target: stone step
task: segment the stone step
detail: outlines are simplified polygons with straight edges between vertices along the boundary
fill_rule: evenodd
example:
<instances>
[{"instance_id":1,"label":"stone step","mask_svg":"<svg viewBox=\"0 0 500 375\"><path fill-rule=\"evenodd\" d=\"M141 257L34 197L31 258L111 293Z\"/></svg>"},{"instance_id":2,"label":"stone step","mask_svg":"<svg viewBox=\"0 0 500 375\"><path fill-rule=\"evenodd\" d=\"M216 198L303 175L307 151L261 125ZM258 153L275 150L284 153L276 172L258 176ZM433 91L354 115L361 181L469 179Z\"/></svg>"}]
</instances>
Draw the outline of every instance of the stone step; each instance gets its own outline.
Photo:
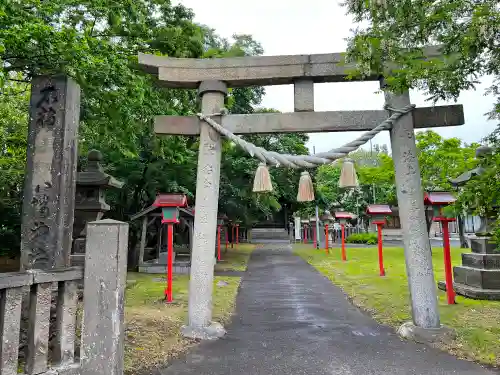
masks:
<instances>
[{"instance_id":1,"label":"stone step","mask_svg":"<svg viewBox=\"0 0 500 375\"><path fill-rule=\"evenodd\" d=\"M253 228L252 231L252 233L281 233L283 232L288 233L288 231L286 229L282 228Z\"/></svg>"},{"instance_id":2,"label":"stone step","mask_svg":"<svg viewBox=\"0 0 500 375\"><path fill-rule=\"evenodd\" d=\"M268 237L272 236L273 237L277 237L282 236L287 237L289 236L288 232L270 232L266 233L260 232L252 232L252 237L257 236L261 236Z\"/></svg>"},{"instance_id":3,"label":"stone step","mask_svg":"<svg viewBox=\"0 0 500 375\"><path fill-rule=\"evenodd\" d=\"M286 242L290 240L289 234L287 230L283 228L252 228L251 239L253 243L257 243L276 242L276 241L281 242Z\"/></svg>"},{"instance_id":4,"label":"stone step","mask_svg":"<svg viewBox=\"0 0 500 375\"><path fill-rule=\"evenodd\" d=\"M490 254L468 253L462 253L462 260L463 266L466 266L474 268L489 269L500 269L500 254Z\"/></svg>"},{"instance_id":5,"label":"stone step","mask_svg":"<svg viewBox=\"0 0 500 375\"><path fill-rule=\"evenodd\" d=\"M467 266L457 266L453 268L454 277L454 281L457 283L475 287L485 289L500 289L500 269L485 269L475 268Z\"/></svg>"},{"instance_id":6,"label":"stone step","mask_svg":"<svg viewBox=\"0 0 500 375\"><path fill-rule=\"evenodd\" d=\"M254 242L260 240L289 240L289 236L284 236L278 235L280 236L267 235L264 235L260 236L253 236L252 238L252 242Z\"/></svg>"},{"instance_id":7,"label":"stone step","mask_svg":"<svg viewBox=\"0 0 500 375\"><path fill-rule=\"evenodd\" d=\"M491 300L500 301L500 289L485 289L454 282L453 286L456 293L465 297L473 299L486 300ZM440 283L439 288L442 290L446 290L446 286L445 286L444 282Z\"/></svg>"},{"instance_id":8,"label":"stone step","mask_svg":"<svg viewBox=\"0 0 500 375\"><path fill-rule=\"evenodd\" d=\"M140 265L138 270L140 273L163 274L167 274L167 264L149 263L144 263ZM190 262L175 262L173 265L173 274L189 274L191 267Z\"/></svg>"}]
</instances>

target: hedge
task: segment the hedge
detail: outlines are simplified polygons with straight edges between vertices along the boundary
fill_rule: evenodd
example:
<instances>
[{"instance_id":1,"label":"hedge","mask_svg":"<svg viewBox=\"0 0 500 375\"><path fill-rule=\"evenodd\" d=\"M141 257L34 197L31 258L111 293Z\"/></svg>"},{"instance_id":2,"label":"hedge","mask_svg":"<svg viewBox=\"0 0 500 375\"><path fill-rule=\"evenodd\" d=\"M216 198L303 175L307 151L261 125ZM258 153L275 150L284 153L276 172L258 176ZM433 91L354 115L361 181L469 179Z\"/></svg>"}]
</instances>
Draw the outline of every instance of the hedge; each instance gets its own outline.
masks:
<instances>
[{"instance_id":1,"label":"hedge","mask_svg":"<svg viewBox=\"0 0 500 375\"><path fill-rule=\"evenodd\" d=\"M370 245L377 244L377 234L375 233L359 233L355 234L352 234L347 237L346 242L349 243L366 244Z\"/></svg>"}]
</instances>

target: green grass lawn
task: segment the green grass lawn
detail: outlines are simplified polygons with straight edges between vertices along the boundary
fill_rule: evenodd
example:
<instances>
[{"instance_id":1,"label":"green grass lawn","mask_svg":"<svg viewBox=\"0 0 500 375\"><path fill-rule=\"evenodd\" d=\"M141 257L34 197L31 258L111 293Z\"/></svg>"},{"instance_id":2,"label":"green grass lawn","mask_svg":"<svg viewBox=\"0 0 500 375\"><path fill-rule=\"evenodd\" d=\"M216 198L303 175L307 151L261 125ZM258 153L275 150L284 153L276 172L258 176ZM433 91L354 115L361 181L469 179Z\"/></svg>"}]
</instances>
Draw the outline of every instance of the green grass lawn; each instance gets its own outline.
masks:
<instances>
[{"instance_id":1,"label":"green grass lawn","mask_svg":"<svg viewBox=\"0 0 500 375\"><path fill-rule=\"evenodd\" d=\"M328 256L324 250L314 250L311 245L294 245L294 251L345 291L350 297L353 303L367 311L379 322L395 327L411 319L407 281L403 248L384 247L385 278L378 276L378 259L376 247L368 248L346 248L348 262L341 262L340 249L331 249ZM457 338L452 342L439 346L460 357L500 367L500 302L472 300L460 296L456 296L457 305L447 305L445 292L438 291L440 313L442 323L456 330ZM444 279L443 251L439 248L433 248L433 260L436 282ZM452 265L461 265L461 249L452 249Z\"/></svg>"},{"instance_id":2,"label":"green grass lawn","mask_svg":"<svg viewBox=\"0 0 500 375\"><path fill-rule=\"evenodd\" d=\"M164 365L170 360L186 352L196 341L183 338L180 333L181 326L186 323L188 303L188 293L189 275L174 276L173 285L173 293L174 303L169 305L163 303L165 284L164 275L129 273L128 278L137 281L134 285L126 291L125 318L126 322L125 345L125 373L130 374L145 374L155 367ZM229 322L234 309L234 303L240 281L240 277L215 277L214 284L213 309L213 320L225 324Z\"/></svg>"},{"instance_id":3,"label":"green grass lawn","mask_svg":"<svg viewBox=\"0 0 500 375\"><path fill-rule=\"evenodd\" d=\"M136 273L128 273L128 279L136 281L126 292L125 318L126 322L125 347L125 374L149 374L152 368L165 365L168 361L181 355L197 342L183 338L180 333L181 326L186 323L188 306L189 275L174 275L173 286L173 294L174 304L168 305L163 302L164 292L166 284L164 275L156 275ZM235 305L234 304L241 278L229 276L216 276L214 282L213 307L213 320L226 325L230 321ZM244 271L254 245L245 244L229 250L222 257L227 261L216 265L215 270Z\"/></svg>"},{"instance_id":4,"label":"green grass lawn","mask_svg":"<svg viewBox=\"0 0 500 375\"><path fill-rule=\"evenodd\" d=\"M252 252L256 245L250 244L242 244L234 245L233 249L229 246L226 252L224 244L221 244L221 256L222 262L216 264L215 269L217 271L245 271L247 266L248 260Z\"/></svg>"}]
</instances>

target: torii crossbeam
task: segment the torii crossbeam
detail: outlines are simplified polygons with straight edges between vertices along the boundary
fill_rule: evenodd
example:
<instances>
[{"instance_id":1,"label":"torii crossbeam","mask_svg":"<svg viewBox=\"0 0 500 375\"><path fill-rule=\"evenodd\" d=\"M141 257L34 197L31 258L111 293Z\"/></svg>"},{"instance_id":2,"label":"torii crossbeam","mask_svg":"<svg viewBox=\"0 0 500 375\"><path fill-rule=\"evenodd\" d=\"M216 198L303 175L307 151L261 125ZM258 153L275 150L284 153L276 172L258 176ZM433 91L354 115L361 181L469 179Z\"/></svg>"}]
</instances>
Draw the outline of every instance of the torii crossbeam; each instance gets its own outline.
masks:
<instances>
[{"instance_id":1,"label":"torii crossbeam","mask_svg":"<svg viewBox=\"0 0 500 375\"><path fill-rule=\"evenodd\" d=\"M387 111L356 111L314 112L314 83L333 82L344 82L354 66L342 63L344 54L340 53L333 54L278 56L261 56L206 59L181 59L139 54L139 62L143 69L157 76L163 87L190 89L197 88L202 100L202 114L207 115L219 113L223 106L228 87L242 87L264 85L294 84L294 112L217 116L213 119L235 134L309 132L356 131L371 130L390 115ZM414 132L414 128L421 128L462 125L464 121L463 107L459 105L419 108L400 118L390 131L392 152L395 166L398 199L404 239L405 252L414 323L421 328L439 328L440 324L430 246L426 228L421 183ZM223 334L224 330L211 323L214 255L218 206L221 148L220 135L206 123L193 116L158 116L155 121L155 133L163 134L200 135L196 196L196 208L189 297L189 324L183 328L184 335L197 338L209 338ZM408 92L398 95L385 91L386 104L393 108L402 108L410 104ZM430 59L440 57L438 47L426 47L423 54ZM364 80L379 80L374 74Z\"/></svg>"}]
</instances>

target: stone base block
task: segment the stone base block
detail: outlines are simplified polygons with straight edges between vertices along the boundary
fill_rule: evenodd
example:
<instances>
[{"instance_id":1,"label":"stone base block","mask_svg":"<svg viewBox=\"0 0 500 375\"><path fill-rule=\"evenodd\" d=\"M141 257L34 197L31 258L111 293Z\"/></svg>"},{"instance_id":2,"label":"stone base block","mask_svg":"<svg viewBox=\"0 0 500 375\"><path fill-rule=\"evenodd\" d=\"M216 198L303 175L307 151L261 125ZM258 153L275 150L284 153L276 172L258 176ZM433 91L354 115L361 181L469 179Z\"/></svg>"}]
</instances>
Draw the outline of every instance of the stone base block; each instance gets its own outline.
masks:
<instances>
[{"instance_id":1,"label":"stone base block","mask_svg":"<svg viewBox=\"0 0 500 375\"><path fill-rule=\"evenodd\" d=\"M462 253L462 262L463 266L466 266L474 268L495 269L500 269L500 254L469 253Z\"/></svg>"},{"instance_id":2,"label":"stone base block","mask_svg":"<svg viewBox=\"0 0 500 375\"><path fill-rule=\"evenodd\" d=\"M475 238L471 238L470 241L471 245L471 249L473 253L488 253L488 254L496 252L496 244L492 242L491 238L489 237L477 237Z\"/></svg>"},{"instance_id":3,"label":"stone base block","mask_svg":"<svg viewBox=\"0 0 500 375\"><path fill-rule=\"evenodd\" d=\"M482 289L500 289L500 269L488 269L476 268L465 266L457 266L453 268L454 277L454 281L459 284L462 284Z\"/></svg>"},{"instance_id":4,"label":"stone base block","mask_svg":"<svg viewBox=\"0 0 500 375\"><path fill-rule=\"evenodd\" d=\"M438 284L438 289L446 292L446 290L447 290L445 281L439 281Z\"/></svg>"},{"instance_id":5,"label":"stone base block","mask_svg":"<svg viewBox=\"0 0 500 375\"><path fill-rule=\"evenodd\" d=\"M199 327L183 326L181 330L182 335L187 338L202 340L214 340L222 337L226 334L226 330L224 328L220 323L216 322L212 322L210 326L204 327Z\"/></svg>"},{"instance_id":6,"label":"stone base block","mask_svg":"<svg viewBox=\"0 0 500 375\"><path fill-rule=\"evenodd\" d=\"M458 283L454 283L454 289L457 294L468 298L480 300L491 300L500 301L500 289L484 289L472 286L462 284Z\"/></svg>"},{"instance_id":7,"label":"stone base block","mask_svg":"<svg viewBox=\"0 0 500 375\"><path fill-rule=\"evenodd\" d=\"M455 339L455 333L453 330L442 325L440 328L424 328L416 326L413 322L407 322L400 326L397 331L398 335L403 338L415 341L416 342L426 344L433 344L441 342L446 342Z\"/></svg>"}]
</instances>

